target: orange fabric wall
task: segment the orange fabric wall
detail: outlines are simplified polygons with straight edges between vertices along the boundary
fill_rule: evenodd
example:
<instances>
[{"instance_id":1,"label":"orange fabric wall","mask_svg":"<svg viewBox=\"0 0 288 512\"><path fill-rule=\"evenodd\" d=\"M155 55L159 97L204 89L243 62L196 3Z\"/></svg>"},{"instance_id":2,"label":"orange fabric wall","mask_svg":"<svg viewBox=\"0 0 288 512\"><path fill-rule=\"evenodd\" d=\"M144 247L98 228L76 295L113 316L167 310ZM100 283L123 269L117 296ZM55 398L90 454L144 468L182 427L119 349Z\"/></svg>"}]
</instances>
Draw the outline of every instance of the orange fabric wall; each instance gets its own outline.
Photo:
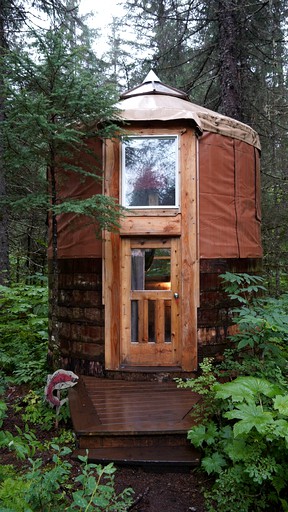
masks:
<instances>
[{"instance_id":1,"label":"orange fabric wall","mask_svg":"<svg viewBox=\"0 0 288 512\"><path fill-rule=\"evenodd\" d=\"M258 150L252 146L244 142L217 134L205 132L199 139L199 204L200 258L257 258L262 256L260 225L259 154Z\"/></svg>"},{"instance_id":2,"label":"orange fabric wall","mask_svg":"<svg viewBox=\"0 0 288 512\"><path fill-rule=\"evenodd\" d=\"M208 132L204 132L199 139L199 232L200 258L257 258L262 256L260 225L260 182L259 151L251 145L239 140ZM95 225L91 225L91 220L70 214L59 215L58 224L59 233L58 242L58 258L100 258L102 254L102 242L96 239L95 230ZM59 183L62 199L69 197L74 198L87 197L102 192L102 184L90 178L79 178L79 174L65 171ZM89 147L102 159L102 142L96 139L89 141ZM85 168L90 171L89 156L85 155ZM78 160L84 157L80 154Z\"/></svg>"},{"instance_id":3,"label":"orange fabric wall","mask_svg":"<svg viewBox=\"0 0 288 512\"><path fill-rule=\"evenodd\" d=\"M85 258L89 257L98 258L102 258L102 241L96 238L96 234L97 218L93 224L91 218L74 214L62 214L58 216L58 258ZM81 174L67 170L59 170L58 180L58 195L62 201L68 198L75 199L84 199L102 193L102 181L97 180L90 177L81 176ZM95 138L88 141L88 148L93 152L95 156L82 152L77 154L72 164L82 166L86 171L101 176L102 162L102 141ZM50 240L49 247L49 258L52 255L51 244ZM83 166L83 160L86 164Z\"/></svg>"}]
</instances>

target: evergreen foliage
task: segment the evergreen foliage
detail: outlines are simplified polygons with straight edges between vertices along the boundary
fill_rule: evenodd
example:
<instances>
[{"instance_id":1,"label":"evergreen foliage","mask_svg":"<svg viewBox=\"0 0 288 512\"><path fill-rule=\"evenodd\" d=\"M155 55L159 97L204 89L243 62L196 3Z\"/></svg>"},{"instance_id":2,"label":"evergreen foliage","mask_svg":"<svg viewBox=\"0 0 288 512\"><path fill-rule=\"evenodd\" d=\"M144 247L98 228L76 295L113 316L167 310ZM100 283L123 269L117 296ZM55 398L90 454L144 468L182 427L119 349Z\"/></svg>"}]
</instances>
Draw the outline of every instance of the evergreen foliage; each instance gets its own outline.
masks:
<instances>
[{"instance_id":1,"label":"evergreen foliage","mask_svg":"<svg viewBox=\"0 0 288 512\"><path fill-rule=\"evenodd\" d=\"M65 167L75 173L79 172L83 176L88 175L97 181L101 180L99 163L89 150L86 141L96 133L102 138L115 133L115 126L109 121L115 114L114 102L116 97L113 89L104 83L97 59L93 58L90 49L82 44L76 44L64 26L56 32L49 30L32 34L33 39L28 50L24 51L10 52L6 56L6 65L11 72L6 81L6 120L4 124L4 132L6 145L5 162L9 180L9 194L5 202L22 212L28 208L42 213L43 221L48 210L52 210L52 217L56 219L56 214L66 211L93 216L95 223L98 212L97 225L98 229L117 226L118 208L113 199L100 197L64 202L57 192L55 183L59 162L65 161ZM86 150L90 157L90 169L85 171L80 165L69 165L68 159ZM47 195L46 177L48 171L51 181L51 187Z\"/></svg>"},{"instance_id":2,"label":"evergreen foliage","mask_svg":"<svg viewBox=\"0 0 288 512\"><path fill-rule=\"evenodd\" d=\"M11 226L13 217L5 201L6 194L9 187L9 179L6 175L6 165L4 159L4 143L3 124L6 118L6 100L5 77L11 78L11 71L6 62L6 57L10 51L16 50L18 52L22 49L29 38L29 32L43 23L43 15L46 21L50 20L56 28L56 20L61 23L65 22L66 26L74 27L77 17L77 10L74 2L66 2L66 0L52 0L48 2L44 0L30 1L24 3L18 0L2 0L0 10L0 213L0 283L4 284L10 280L9 252L9 243L11 244L12 254L16 254L18 269L23 256L19 254L19 247L23 245L23 239L26 240L25 230L27 229L27 256L26 265L29 273L35 273L35 268L30 270L31 256L35 251L38 257L40 246L37 242L39 235L33 236L34 226L36 215L30 215L26 221L22 215L20 222L17 222L16 239L11 235ZM29 192L33 187L33 173L28 186ZM43 241L43 228L40 228L40 237ZM44 267L45 262L41 261L40 265ZM19 179L17 186L21 183ZM17 251L13 250L17 246ZM39 269L39 262L37 263Z\"/></svg>"}]
</instances>

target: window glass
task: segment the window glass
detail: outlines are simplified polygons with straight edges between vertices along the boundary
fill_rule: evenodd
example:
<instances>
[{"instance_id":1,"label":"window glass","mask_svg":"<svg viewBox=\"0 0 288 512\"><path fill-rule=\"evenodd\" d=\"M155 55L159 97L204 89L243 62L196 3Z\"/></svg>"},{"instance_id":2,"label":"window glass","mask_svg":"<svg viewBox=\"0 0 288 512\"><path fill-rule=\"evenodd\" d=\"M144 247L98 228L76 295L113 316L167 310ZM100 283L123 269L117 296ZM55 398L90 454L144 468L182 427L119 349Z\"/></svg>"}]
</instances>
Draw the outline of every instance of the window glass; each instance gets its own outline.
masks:
<instances>
[{"instance_id":1,"label":"window glass","mask_svg":"<svg viewBox=\"0 0 288 512\"><path fill-rule=\"evenodd\" d=\"M159 249L132 249L131 258L131 290L171 290L171 249Z\"/></svg>"},{"instance_id":2,"label":"window glass","mask_svg":"<svg viewBox=\"0 0 288 512\"><path fill-rule=\"evenodd\" d=\"M131 300L131 342L143 342L156 343L160 333L163 337L163 342L170 343L172 339L171 330L171 299L163 297L156 301L157 291L171 291L171 248L131 248L131 292L139 292L138 297ZM151 292L151 297L145 297L145 290Z\"/></svg>"},{"instance_id":3,"label":"window glass","mask_svg":"<svg viewBox=\"0 0 288 512\"><path fill-rule=\"evenodd\" d=\"M124 206L136 208L143 207L177 207L177 136L164 136L162 137L130 137L123 141L123 149L122 202Z\"/></svg>"}]
</instances>

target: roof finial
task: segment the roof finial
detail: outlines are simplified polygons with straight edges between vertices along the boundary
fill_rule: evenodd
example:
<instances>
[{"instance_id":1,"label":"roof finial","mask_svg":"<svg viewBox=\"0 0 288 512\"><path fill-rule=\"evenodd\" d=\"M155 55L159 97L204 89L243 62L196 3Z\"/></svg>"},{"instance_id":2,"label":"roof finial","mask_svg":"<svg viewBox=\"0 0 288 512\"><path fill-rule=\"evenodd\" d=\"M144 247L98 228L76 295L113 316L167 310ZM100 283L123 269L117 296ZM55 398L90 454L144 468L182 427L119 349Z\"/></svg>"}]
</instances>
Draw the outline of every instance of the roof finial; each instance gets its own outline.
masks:
<instances>
[{"instance_id":1,"label":"roof finial","mask_svg":"<svg viewBox=\"0 0 288 512\"><path fill-rule=\"evenodd\" d=\"M145 79L144 78L143 83L150 82L161 82L160 80L155 73L151 70L150 71L147 75Z\"/></svg>"}]
</instances>

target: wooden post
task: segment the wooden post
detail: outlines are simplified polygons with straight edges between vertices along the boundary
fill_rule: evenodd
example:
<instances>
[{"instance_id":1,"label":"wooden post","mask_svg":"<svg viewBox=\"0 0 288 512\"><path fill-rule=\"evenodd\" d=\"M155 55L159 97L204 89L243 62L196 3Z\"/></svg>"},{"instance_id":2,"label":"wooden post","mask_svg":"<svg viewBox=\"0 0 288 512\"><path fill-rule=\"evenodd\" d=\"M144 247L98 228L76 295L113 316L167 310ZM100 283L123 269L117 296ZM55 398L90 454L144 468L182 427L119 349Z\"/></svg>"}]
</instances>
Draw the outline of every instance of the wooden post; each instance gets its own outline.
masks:
<instances>
[{"instance_id":1,"label":"wooden post","mask_svg":"<svg viewBox=\"0 0 288 512\"><path fill-rule=\"evenodd\" d=\"M182 320L181 324L182 342L182 367L183 371L192 371L197 369L197 306L199 303L199 280L198 276L199 268L197 256L197 191L196 168L196 138L194 130L188 129L181 135L181 205L182 227L181 231L182 263L182 272L181 276L182 288Z\"/></svg>"}]
</instances>

